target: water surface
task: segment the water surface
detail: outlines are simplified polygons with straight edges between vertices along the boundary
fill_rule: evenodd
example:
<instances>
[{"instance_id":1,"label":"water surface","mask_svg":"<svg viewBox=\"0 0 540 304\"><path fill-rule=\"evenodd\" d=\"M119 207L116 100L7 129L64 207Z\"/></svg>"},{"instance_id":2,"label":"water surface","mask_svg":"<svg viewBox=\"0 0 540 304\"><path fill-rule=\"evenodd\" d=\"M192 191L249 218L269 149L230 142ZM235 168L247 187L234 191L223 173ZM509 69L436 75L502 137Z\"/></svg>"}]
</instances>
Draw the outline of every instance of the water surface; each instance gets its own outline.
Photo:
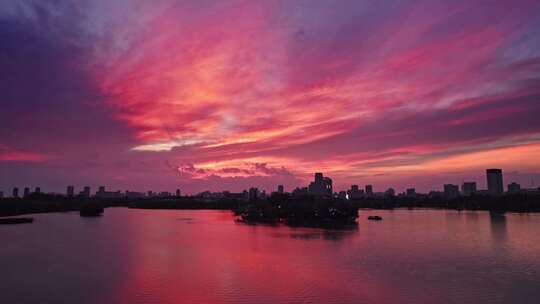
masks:
<instances>
[{"instance_id":1,"label":"water surface","mask_svg":"<svg viewBox=\"0 0 540 304\"><path fill-rule=\"evenodd\" d=\"M102 218L80 218L77 213L37 214L33 224L0 226L0 295L3 303L229 303L538 303L540 299L540 215L510 214L505 217L491 217L487 212L467 212L424 210L360 211L359 229L351 231L332 231L317 229L243 225L234 223L230 212L216 211L137 210L121 208L108 208ZM365 217L375 214L383 216L382 222L368 222Z\"/></svg>"}]
</instances>

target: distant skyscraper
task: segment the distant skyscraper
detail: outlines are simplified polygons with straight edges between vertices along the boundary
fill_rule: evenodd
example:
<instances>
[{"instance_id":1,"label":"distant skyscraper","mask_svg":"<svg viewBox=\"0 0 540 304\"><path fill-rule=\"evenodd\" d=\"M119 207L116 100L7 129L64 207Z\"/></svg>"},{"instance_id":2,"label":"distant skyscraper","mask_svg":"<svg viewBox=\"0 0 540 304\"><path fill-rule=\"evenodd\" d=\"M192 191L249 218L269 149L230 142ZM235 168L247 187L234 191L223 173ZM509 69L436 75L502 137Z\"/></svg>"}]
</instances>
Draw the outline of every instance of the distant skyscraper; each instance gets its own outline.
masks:
<instances>
[{"instance_id":1,"label":"distant skyscraper","mask_svg":"<svg viewBox=\"0 0 540 304\"><path fill-rule=\"evenodd\" d=\"M322 173L315 173L315 179L308 187L309 194L317 196L332 196L333 192L332 178L325 177L324 178Z\"/></svg>"},{"instance_id":2,"label":"distant skyscraper","mask_svg":"<svg viewBox=\"0 0 540 304\"><path fill-rule=\"evenodd\" d=\"M73 197L74 195L74 186L68 186L67 189L66 193L67 197Z\"/></svg>"},{"instance_id":3,"label":"distant skyscraper","mask_svg":"<svg viewBox=\"0 0 540 304\"><path fill-rule=\"evenodd\" d=\"M487 169L486 172L487 177L488 193L491 195L495 196L503 194L504 190L503 181L502 169Z\"/></svg>"},{"instance_id":4,"label":"distant skyscraper","mask_svg":"<svg viewBox=\"0 0 540 304\"><path fill-rule=\"evenodd\" d=\"M406 190L406 195L409 196L416 196L416 192L415 188L409 188L407 189Z\"/></svg>"},{"instance_id":5,"label":"distant skyscraper","mask_svg":"<svg viewBox=\"0 0 540 304\"><path fill-rule=\"evenodd\" d=\"M449 199L453 199L458 197L459 195L459 189L458 185L449 184L445 184L444 187L444 194L445 198Z\"/></svg>"},{"instance_id":6,"label":"distant skyscraper","mask_svg":"<svg viewBox=\"0 0 540 304\"><path fill-rule=\"evenodd\" d=\"M278 187L277 192L281 194L285 193L284 192L284 186L282 185L278 185Z\"/></svg>"},{"instance_id":7,"label":"distant skyscraper","mask_svg":"<svg viewBox=\"0 0 540 304\"><path fill-rule=\"evenodd\" d=\"M34 193L36 194L40 194L41 192L41 191L40 187L36 187Z\"/></svg>"},{"instance_id":8,"label":"distant skyscraper","mask_svg":"<svg viewBox=\"0 0 540 304\"><path fill-rule=\"evenodd\" d=\"M462 192L463 196L469 196L477 192L477 186L476 182L464 182L462 185Z\"/></svg>"},{"instance_id":9,"label":"distant skyscraper","mask_svg":"<svg viewBox=\"0 0 540 304\"><path fill-rule=\"evenodd\" d=\"M19 196L19 189L16 187L14 187L12 191L12 195L14 198L18 198Z\"/></svg>"},{"instance_id":10,"label":"distant skyscraper","mask_svg":"<svg viewBox=\"0 0 540 304\"><path fill-rule=\"evenodd\" d=\"M29 187L25 187L23 191L23 197L28 197L30 194L30 189Z\"/></svg>"},{"instance_id":11,"label":"distant skyscraper","mask_svg":"<svg viewBox=\"0 0 540 304\"><path fill-rule=\"evenodd\" d=\"M359 186L357 185L351 185L351 189L348 192L348 198L351 199L357 199L362 197L364 193L364 191L359 189Z\"/></svg>"},{"instance_id":12,"label":"distant skyscraper","mask_svg":"<svg viewBox=\"0 0 540 304\"><path fill-rule=\"evenodd\" d=\"M181 190L179 189L176 190L176 195L177 197L181 196Z\"/></svg>"},{"instance_id":13,"label":"distant skyscraper","mask_svg":"<svg viewBox=\"0 0 540 304\"><path fill-rule=\"evenodd\" d=\"M390 197L396 196L395 195L395 190L392 188L388 188L385 192L385 196Z\"/></svg>"},{"instance_id":14,"label":"distant skyscraper","mask_svg":"<svg viewBox=\"0 0 540 304\"><path fill-rule=\"evenodd\" d=\"M90 197L91 193L91 188L89 186L85 186L83 191L81 192L80 193L81 196L86 198Z\"/></svg>"},{"instance_id":15,"label":"distant skyscraper","mask_svg":"<svg viewBox=\"0 0 540 304\"><path fill-rule=\"evenodd\" d=\"M366 185L365 188L365 192L367 196L372 196L373 194L373 186L371 185Z\"/></svg>"},{"instance_id":16,"label":"distant skyscraper","mask_svg":"<svg viewBox=\"0 0 540 304\"><path fill-rule=\"evenodd\" d=\"M2 191L0 191L0 199L3 199L4 197L4 192Z\"/></svg>"},{"instance_id":17,"label":"distant skyscraper","mask_svg":"<svg viewBox=\"0 0 540 304\"><path fill-rule=\"evenodd\" d=\"M520 184L513 182L512 183L508 185L508 192L511 193L518 193L521 191L521 187Z\"/></svg>"},{"instance_id":18,"label":"distant skyscraper","mask_svg":"<svg viewBox=\"0 0 540 304\"><path fill-rule=\"evenodd\" d=\"M255 187L253 187L249 189L248 196L249 194L248 198L250 201L257 200L259 196L259 189Z\"/></svg>"}]
</instances>

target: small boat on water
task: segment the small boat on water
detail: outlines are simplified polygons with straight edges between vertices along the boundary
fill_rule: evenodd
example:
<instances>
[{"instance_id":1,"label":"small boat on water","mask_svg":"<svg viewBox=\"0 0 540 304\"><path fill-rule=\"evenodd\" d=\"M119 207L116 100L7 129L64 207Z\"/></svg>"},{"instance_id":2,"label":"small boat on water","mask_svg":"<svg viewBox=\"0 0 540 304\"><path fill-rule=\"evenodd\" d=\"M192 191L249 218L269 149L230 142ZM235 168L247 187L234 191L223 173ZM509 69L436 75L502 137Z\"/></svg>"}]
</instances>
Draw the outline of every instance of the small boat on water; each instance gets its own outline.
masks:
<instances>
[{"instance_id":1,"label":"small boat on water","mask_svg":"<svg viewBox=\"0 0 540 304\"><path fill-rule=\"evenodd\" d=\"M33 218L0 218L0 224L18 224L31 223L33 222Z\"/></svg>"},{"instance_id":2,"label":"small boat on water","mask_svg":"<svg viewBox=\"0 0 540 304\"><path fill-rule=\"evenodd\" d=\"M378 221L382 220L382 217L380 216L374 215L376 216L368 216L368 220Z\"/></svg>"}]
</instances>

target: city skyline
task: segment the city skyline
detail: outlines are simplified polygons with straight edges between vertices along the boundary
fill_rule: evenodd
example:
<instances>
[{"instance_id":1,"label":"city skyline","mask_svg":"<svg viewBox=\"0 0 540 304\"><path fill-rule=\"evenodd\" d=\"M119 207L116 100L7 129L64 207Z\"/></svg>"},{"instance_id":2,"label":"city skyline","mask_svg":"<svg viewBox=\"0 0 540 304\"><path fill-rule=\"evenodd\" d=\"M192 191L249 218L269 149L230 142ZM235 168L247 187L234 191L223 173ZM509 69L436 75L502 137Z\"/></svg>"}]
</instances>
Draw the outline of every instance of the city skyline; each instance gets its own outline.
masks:
<instances>
[{"instance_id":1,"label":"city skyline","mask_svg":"<svg viewBox=\"0 0 540 304\"><path fill-rule=\"evenodd\" d=\"M499 0L488 5L467 1L309 1L151 1L29 1L9 0L0 2L0 64L0 139L0 188L6 194L17 185L22 195L25 185L37 185L49 191L64 192L67 185L99 187L137 191L181 188L184 193L227 190L236 192L253 186L270 190L279 184L290 190L309 183L315 171L331 176L333 189L345 189L354 184L372 184L377 192L391 187L400 192L414 186L418 192L443 189L444 184L460 185L465 181L476 181L479 189L487 189L484 168L505 168L505 181L521 184L525 188L540 182L540 82L539 1L522 0L509 4Z\"/></svg>"},{"instance_id":2,"label":"city skyline","mask_svg":"<svg viewBox=\"0 0 540 304\"><path fill-rule=\"evenodd\" d=\"M506 185L503 178L504 174L503 169L491 168L485 170L486 189L478 187L479 182L470 179L459 184L446 183L440 188L431 189L427 191L420 191L412 185L401 192L392 187L375 189L373 184L366 184L362 188L357 184L351 185L347 188L333 188L333 179L320 172L314 173L314 179L306 185L301 185L287 190L282 184L277 185L272 189L264 189L253 185L240 191L251 196L251 191L260 192L269 194L276 193L281 194L286 193L290 194L324 196L330 197L347 195L346 199L375 196L416 195L441 195L447 198L455 198L459 196L469 196L475 194L494 196L516 193L523 191L540 191L540 187L536 186L533 181L529 187L511 180ZM58 192L42 192L50 194L61 195L71 198L77 197L89 197L94 196L104 198L118 198L123 197L132 198L157 197L179 197L183 194L189 196L198 196L206 194L233 193L228 188L217 191L206 190L195 193L183 192L179 187L172 191L158 191L150 190L144 191L129 189L124 191L120 190L109 191L106 186L100 185L94 193L91 186L80 187L82 191L77 192L77 187L68 184L64 193ZM10 196L0 188L0 198L8 197L26 197L32 194L41 193L41 187L36 186L32 192L29 187L24 187L24 191L21 196L19 187L12 187Z\"/></svg>"}]
</instances>

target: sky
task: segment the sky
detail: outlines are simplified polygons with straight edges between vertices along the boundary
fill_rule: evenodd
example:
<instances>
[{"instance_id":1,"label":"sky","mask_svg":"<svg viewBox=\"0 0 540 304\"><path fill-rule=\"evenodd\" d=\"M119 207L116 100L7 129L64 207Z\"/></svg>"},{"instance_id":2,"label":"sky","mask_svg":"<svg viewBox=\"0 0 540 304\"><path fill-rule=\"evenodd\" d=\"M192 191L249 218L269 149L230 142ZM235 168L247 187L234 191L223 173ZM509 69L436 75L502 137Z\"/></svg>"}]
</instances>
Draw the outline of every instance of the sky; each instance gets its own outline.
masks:
<instances>
[{"instance_id":1,"label":"sky","mask_svg":"<svg viewBox=\"0 0 540 304\"><path fill-rule=\"evenodd\" d=\"M272 191L281 183L289 191L298 186L305 186L317 171L333 178L336 191L355 185L373 184L376 191L416 187L418 191L441 190L443 184L477 180L480 188L485 188L485 168L503 168L505 184L515 181L526 187L540 185L540 1L517 0L513 1L360 0L218 1L129 0L109 1L4 0L0 2L0 191L9 192L12 187L39 186L45 191L64 192L67 185L96 187L102 185L112 190L171 191L179 187L185 193L204 191L238 191L253 186Z\"/></svg>"}]
</instances>

